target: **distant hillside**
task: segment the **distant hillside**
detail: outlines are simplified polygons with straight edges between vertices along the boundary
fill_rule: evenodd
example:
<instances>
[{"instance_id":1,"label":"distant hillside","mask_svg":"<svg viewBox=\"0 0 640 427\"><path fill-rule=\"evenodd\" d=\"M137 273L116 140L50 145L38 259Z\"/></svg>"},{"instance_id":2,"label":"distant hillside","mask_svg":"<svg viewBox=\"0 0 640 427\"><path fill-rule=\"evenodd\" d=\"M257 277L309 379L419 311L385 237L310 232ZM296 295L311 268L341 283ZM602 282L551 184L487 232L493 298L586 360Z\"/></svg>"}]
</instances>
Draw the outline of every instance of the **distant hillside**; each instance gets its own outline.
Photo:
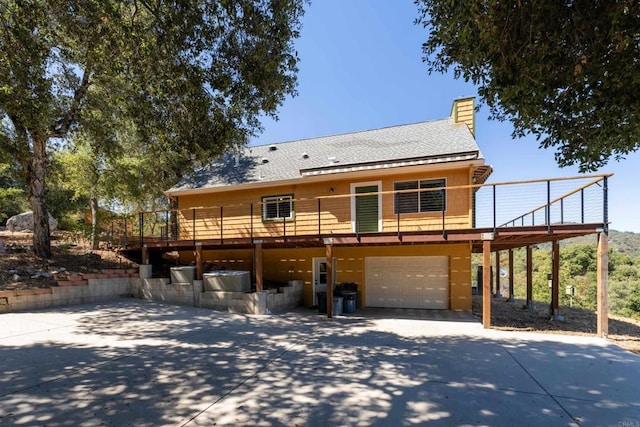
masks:
<instances>
[{"instance_id":1,"label":"distant hillside","mask_svg":"<svg viewBox=\"0 0 640 427\"><path fill-rule=\"evenodd\" d=\"M609 247L619 252L628 254L630 257L635 259L640 258L640 233L628 232L621 232L614 230L610 230L609 235ZM595 244L596 240L595 235L589 235L562 241L562 245L591 244Z\"/></svg>"}]
</instances>

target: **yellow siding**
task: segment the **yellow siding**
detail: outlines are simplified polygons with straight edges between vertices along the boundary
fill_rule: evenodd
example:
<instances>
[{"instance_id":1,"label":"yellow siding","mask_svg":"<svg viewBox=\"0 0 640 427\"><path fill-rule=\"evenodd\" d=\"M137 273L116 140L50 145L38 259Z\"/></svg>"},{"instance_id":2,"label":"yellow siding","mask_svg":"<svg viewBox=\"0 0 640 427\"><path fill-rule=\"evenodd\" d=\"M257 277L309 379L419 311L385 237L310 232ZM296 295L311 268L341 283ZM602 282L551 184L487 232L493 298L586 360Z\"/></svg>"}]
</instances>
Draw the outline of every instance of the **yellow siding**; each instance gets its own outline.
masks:
<instances>
[{"instance_id":1,"label":"yellow siding","mask_svg":"<svg viewBox=\"0 0 640 427\"><path fill-rule=\"evenodd\" d=\"M334 256L336 260L336 282L354 282L358 284L360 306L365 300L366 289L365 276L365 257L384 256L449 256L450 310L471 310L471 250L468 244L447 244L445 245L421 245L386 247L334 247ZM294 249L264 249L264 280L286 283L289 279L304 280L304 306L312 306L313 257L325 257L325 248L296 248ZM250 250L218 250L216 251L204 251L203 257L205 261L230 269L252 270L254 253ZM187 262L193 259L191 254L187 254L180 262Z\"/></svg>"},{"instance_id":2,"label":"yellow siding","mask_svg":"<svg viewBox=\"0 0 640 427\"><path fill-rule=\"evenodd\" d=\"M452 115L455 123L465 123L469 128L472 134L475 134L475 128L474 119L475 115L474 104L474 98L467 98L463 99L455 100L453 104Z\"/></svg>"},{"instance_id":3,"label":"yellow siding","mask_svg":"<svg viewBox=\"0 0 640 427\"><path fill-rule=\"evenodd\" d=\"M214 239L247 238L253 234L253 238L288 235L307 235L352 232L351 215L351 198L347 196L351 190L351 185L360 181L343 179L329 182L302 183L297 185L277 186L270 188L239 190L221 193L184 196L178 198L179 213L178 218L180 239ZM466 228L471 226L470 189L448 189L444 225L446 229ZM392 192L396 181L445 178L448 187L469 185L468 169L462 168L453 170L425 173L400 174L381 178L381 191ZM263 222L261 203L263 196L292 194L294 198L294 221ZM405 214L400 215L400 231L441 230L443 225L442 212ZM383 231L397 231L398 218L394 213L394 194L382 194ZM332 196L321 199L319 207L317 196ZM359 182L370 182L365 179Z\"/></svg>"}]
</instances>

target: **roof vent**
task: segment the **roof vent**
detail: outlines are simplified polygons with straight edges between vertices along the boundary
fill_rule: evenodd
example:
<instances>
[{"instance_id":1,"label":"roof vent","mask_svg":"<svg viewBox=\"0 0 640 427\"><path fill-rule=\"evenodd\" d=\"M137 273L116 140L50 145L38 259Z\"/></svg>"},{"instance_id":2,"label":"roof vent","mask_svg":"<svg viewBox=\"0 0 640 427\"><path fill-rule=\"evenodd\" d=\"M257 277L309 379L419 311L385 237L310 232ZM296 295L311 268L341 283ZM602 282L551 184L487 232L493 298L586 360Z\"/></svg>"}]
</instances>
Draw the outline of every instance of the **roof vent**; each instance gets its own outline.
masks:
<instances>
[{"instance_id":1,"label":"roof vent","mask_svg":"<svg viewBox=\"0 0 640 427\"><path fill-rule=\"evenodd\" d=\"M263 157L261 161L262 161L263 164L265 164L269 162L269 160L267 158Z\"/></svg>"},{"instance_id":2,"label":"roof vent","mask_svg":"<svg viewBox=\"0 0 640 427\"><path fill-rule=\"evenodd\" d=\"M310 156L306 153L302 153L302 158L304 159L308 159L309 157Z\"/></svg>"},{"instance_id":3,"label":"roof vent","mask_svg":"<svg viewBox=\"0 0 640 427\"><path fill-rule=\"evenodd\" d=\"M269 151L275 151L277 150L277 146L275 145L270 145L269 147Z\"/></svg>"},{"instance_id":4,"label":"roof vent","mask_svg":"<svg viewBox=\"0 0 640 427\"><path fill-rule=\"evenodd\" d=\"M333 164L335 164L339 162L339 160L335 157L328 157L329 162Z\"/></svg>"}]
</instances>

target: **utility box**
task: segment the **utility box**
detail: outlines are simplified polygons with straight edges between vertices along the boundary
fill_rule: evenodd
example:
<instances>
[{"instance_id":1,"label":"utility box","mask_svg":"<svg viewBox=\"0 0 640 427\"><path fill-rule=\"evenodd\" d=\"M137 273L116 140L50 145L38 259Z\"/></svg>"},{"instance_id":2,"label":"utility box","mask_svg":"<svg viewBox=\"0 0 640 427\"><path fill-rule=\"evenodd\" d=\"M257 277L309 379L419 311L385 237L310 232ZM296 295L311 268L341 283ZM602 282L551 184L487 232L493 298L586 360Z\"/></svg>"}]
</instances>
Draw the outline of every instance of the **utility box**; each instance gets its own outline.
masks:
<instances>
[{"instance_id":1,"label":"utility box","mask_svg":"<svg viewBox=\"0 0 640 427\"><path fill-rule=\"evenodd\" d=\"M204 291L215 291L238 292L248 292L251 290L250 271L228 270L218 270L203 274L203 281Z\"/></svg>"},{"instance_id":2,"label":"utility box","mask_svg":"<svg viewBox=\"0 0 640 427\"><path fill-rule=\"evenodd\" d=\"M172 284L179 283L192 283L195 278L196 272L196 266L175 266L170 268L170 281Z\"/></svg>"},{"instance_id":3,"label":"utility box","mask_svg":"<svg viewBox=\"0 0 640 427\"><path fill-rule=\"evenodd\" d=\"M565 289L565 294L568 296L575 296L575 286L573 285L567 285Z\"/></svg>"}]
</instances>

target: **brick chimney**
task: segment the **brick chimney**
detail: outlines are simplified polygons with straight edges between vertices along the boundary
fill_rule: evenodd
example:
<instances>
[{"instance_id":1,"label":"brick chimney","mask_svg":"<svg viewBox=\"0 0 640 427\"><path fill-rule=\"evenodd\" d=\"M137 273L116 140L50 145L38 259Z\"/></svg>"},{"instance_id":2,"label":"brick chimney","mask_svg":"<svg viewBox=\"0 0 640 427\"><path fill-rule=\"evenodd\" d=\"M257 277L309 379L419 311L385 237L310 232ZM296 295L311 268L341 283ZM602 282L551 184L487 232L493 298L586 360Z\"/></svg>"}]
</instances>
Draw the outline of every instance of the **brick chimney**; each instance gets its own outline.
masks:
<instances>
[{"instance_id":1,"label":"brick chimney","mask_svg":"<svg viewBox=\"0 0 640 427\"><path fill-rule=\"evenodd\" d=\"M475 128L474 124L475 120L475 97L468 97L454 100L452 107L451 113L451 117L454 123L462 123L466 124L473 136L475 136Z\"/></svg>"}]
</instances>

